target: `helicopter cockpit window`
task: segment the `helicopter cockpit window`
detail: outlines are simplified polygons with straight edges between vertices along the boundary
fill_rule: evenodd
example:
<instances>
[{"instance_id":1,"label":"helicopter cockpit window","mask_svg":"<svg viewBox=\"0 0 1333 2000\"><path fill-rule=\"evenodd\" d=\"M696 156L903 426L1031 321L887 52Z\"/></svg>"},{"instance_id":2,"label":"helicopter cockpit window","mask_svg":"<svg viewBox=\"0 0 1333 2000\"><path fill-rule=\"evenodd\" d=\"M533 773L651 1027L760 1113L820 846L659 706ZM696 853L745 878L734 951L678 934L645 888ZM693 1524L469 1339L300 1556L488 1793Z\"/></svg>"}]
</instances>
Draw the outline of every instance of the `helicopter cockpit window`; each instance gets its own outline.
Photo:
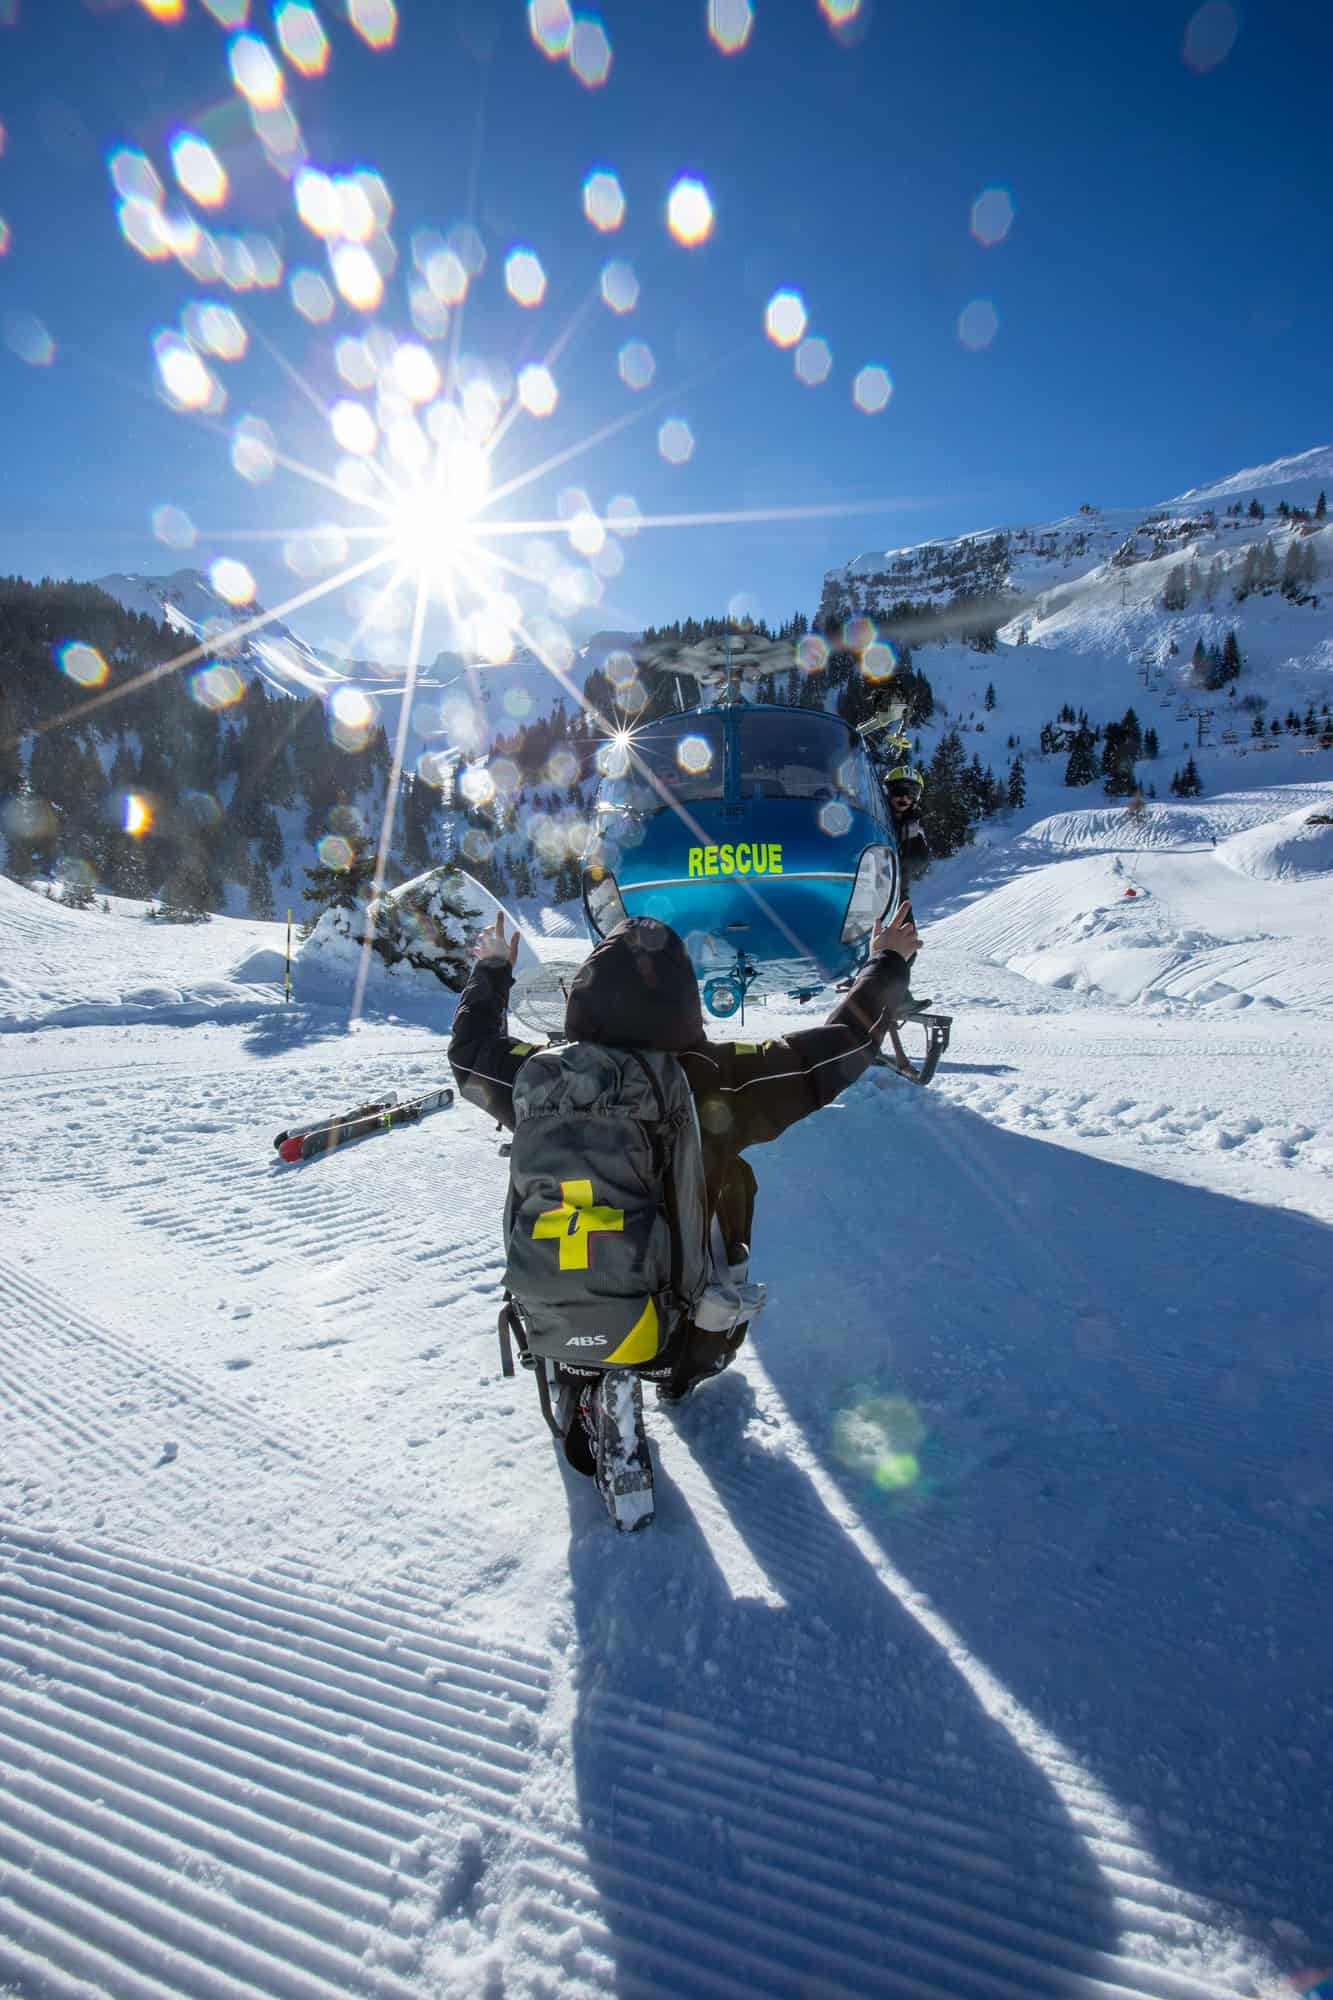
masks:
<instances>
[{"instance_id":1,"label":"helicopter cockpit window","mask_svg":"<svg viewBox=\"0 0 1333 2000\"><path fill-rule=\"evenodd\" d=\"M721 717L691 715L668 730L643 731L624 738L614 738L600 749L598 762L604 776L597 795L597 810L604 812L629 811L645 817L659 812L673 802L688 804L722 799L725 767Z\"/></svg>"},{"instance_id":2,"label":"helicopter cockpit window","mask_svg":"<svg viewBox=\"0 0 1333 2000\"><path fill-rule=\"evenodd\" d=\"M864 756L845 726L814 714L755 712L742 715L740 739L742 797L746 801L761 799L840 799L856 807L866 808Z\"/></svg>"}]
</instances>

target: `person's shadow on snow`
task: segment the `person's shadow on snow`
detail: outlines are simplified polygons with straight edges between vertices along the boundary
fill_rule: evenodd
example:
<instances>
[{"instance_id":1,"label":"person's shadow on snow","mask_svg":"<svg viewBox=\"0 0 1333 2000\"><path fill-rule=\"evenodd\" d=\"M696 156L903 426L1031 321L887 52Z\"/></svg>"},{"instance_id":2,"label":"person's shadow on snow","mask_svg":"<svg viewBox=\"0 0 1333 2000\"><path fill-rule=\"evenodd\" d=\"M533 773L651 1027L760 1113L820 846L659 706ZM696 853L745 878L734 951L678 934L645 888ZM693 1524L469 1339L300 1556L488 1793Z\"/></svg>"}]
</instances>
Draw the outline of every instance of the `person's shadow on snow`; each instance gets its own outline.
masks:
<instances>
[{"instance_id":1,"label":"person's shadow on snow","mask_svg":"<svg viewBox=\"0 0 1333 2000\"><path fill-rule=\"evenodd\" d=\"M1104 1878L1054 1790L862 1557L757 1411L751 1386L735 1369L670 1416L649 1414L658 1466L656 1524L633 1538L614 1533L590 1484L569 1473L570 1559L579 1652L573 1749L583 1845L599 1901L581 1928L581 1952L565 1930L561 1974L605 1986L595 1960L611 1959L610 1991L779 1997L991 1994L999 1982L1032 1995L1070 1992L1120 1934ZM742 1594L736 1595L700 1522L660 1461L672 1429L708 1476L741 1543L723 1552ZM552 1929L571 1922L552 1908Z\"/></svg>"},{"instance_id":2,"label":"person's shadow on snow","mask_svg":"<svg viewBox=\"0 0 1333 2000\"><path fill-rule=\"evenodd\" d=\"M1333 1525L1333 1230L1298 1212L1231 1198L997 1128L964 1108L891 1080L864 1085L766 1151L802 1188L801 1244L788 1243L776 1202L760 1208L755 1269L775 1282L758 1340L765 1370L819 1462L909 1586L930 1601L966 1650L1068 1754L1071 1797L1084 1788L1091 1821L1114 1812L1134 1837L1131 1873L1150 1879L1129 1900L1175 1912L1136 1920L1183 1960L1211 1920L1240 1936L1252 1957L1288 1967L1333 1959L1328 1881L1333 1849L1333 1796L1328 1785L1330 1530ZM847 1161L859 1160L882 1195L883 1226L869 1246L860 1205L847 1199Z\"/></svg>"}]
</instances>

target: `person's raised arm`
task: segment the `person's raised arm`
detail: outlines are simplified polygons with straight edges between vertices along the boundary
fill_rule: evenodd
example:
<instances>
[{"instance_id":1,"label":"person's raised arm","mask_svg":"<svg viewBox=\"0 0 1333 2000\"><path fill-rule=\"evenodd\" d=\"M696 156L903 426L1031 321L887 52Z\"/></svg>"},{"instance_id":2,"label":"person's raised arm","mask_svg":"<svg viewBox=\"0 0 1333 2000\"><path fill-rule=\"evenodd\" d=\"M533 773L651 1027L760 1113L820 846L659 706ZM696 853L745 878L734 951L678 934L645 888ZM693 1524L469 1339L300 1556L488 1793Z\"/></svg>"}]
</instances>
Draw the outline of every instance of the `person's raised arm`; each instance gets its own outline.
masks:
<instances>
[{"instance_id":1,"label":"person's raised arm","mask_svg":"<svg viewBox=\"0 0 1333 2000\"><path fill-rule=\"evenodd\" d=\"M827 1105L874 1061L894 1012L908 988L908 959L921 948L909 904L903 903L888 923L874 927L868 961L823 1025L760 1044L739 1042L709 1046L690 1055L691 1074L700 1078L699 1109L703 1128L723 1136L734 1150L775 1138L799 1119Z\"/></svg>"},{"instance_id":2,"label":"person's raised arm","mask_svg":"<svg viewBox=\"0 0 1333 2000\"><path fill-rule=\"evenodd\" d=\"M449 1050L450 1062L461 1094L511 1130L514 1123L512 1084L519 1068L535 1045L512 1039L508 1033L507 1006L519 941L517 930L507 939L504 914L497 914L495 924L480 933L474 946L474 964L456 1012Z\"/></svg>"}]
</instances>

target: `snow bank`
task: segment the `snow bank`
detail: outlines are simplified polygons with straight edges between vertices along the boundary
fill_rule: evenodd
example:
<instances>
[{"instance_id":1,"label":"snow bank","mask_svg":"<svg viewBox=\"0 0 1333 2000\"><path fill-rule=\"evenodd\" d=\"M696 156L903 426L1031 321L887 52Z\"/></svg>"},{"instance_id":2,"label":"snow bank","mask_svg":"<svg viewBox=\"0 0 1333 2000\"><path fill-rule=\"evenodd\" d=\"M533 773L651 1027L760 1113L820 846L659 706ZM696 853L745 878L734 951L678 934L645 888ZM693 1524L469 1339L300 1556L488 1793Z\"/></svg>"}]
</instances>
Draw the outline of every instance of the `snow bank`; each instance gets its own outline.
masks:
<instances>
[{"instance_id":1,"label":"snow bank","mask_svg":"<svg viewBox=\"0 0 1333 2000\"><path fill-rule=\"evenodd\" d=\"M1333 799L1324 811L1312 814L1304 809L1238 834L1221 844L1217 858L1240 874L1262 881L1306 881L1333 872Z\"/></svg>"},{"instance_id":2,"label":"snow bank","mask_svg":"<svg viewBox=\"0 0 1333 2000\"><path fill-rule=\"evenodd\" d=\"M207 1020L245 1020L281 1001L282 953L271 941L283 937L280 925L219 917L206 924L176 925L144 922L145 904L117 896L76 911L45 895L0 877L0 1032L27 1032L46 1027L126 1025L153 1019L179 1026Z\"/></svg>"},{"instance_id":3,"label":"snow bank","mask_svg":"<svg viewBox=\"0 0 1333 2000\"><path fill-rule=\"evenodd\" d=\"M1210 844L1215 830L1207 807L1148 803L1137 814L1122 806L1094 807L1056 814L1037 822L1017 839L1016 846L1071 852L1102 852L1129 849L1175 848Z\"/></svg>"},{"instance_id":4,"label":"snow bank","mask_svg":"<svg viewBox=\"0 0 1333 2000\"><path fill-rule=\"evenodd\" d=\"M472 962L472 948L477 935L501 914L510 917L504 906L474 878L455 867L435 868L388 892L365 909L328 909L294 959L293 984L297 998L321 1004L351 1000L360 982L363 1009L439 1017L442 1000L461 991ZM537 970L540 961L522 932L516 969L520 975Z\"/></svg>"},{"instance_id":5,"label":"snow bank","mask_svg":"<svg viewBox=\"0 0 1333 2000\"><path fill-rule=\"evenodd\" d=\"M1039 988L1152 1011L1233 1011L1253 1005L1324 1013L1333 1002L1333 953L1329 945L1331 913L1324 876L1333 866L1333 826L1311 826L1308 804L1299 811L1236 831L1214 848L1209 839L1147 840L1136 850L1110 851L1111 822L1125 815L1094 810L1045 821L990 864L992 881L1017 863L1019 871L927 924L926 944L947 992L949 964L986 960ZM1189 807L1161 808L1164 821L1191 831ZM1248 803L1240 799L1214 807L1223 826L1228 809ZM1283 866L1287 885L1277 897L1270 886ZM1251 863L1241 868L1232 856L1237 852Z\"/></svg>"}]
</instances>

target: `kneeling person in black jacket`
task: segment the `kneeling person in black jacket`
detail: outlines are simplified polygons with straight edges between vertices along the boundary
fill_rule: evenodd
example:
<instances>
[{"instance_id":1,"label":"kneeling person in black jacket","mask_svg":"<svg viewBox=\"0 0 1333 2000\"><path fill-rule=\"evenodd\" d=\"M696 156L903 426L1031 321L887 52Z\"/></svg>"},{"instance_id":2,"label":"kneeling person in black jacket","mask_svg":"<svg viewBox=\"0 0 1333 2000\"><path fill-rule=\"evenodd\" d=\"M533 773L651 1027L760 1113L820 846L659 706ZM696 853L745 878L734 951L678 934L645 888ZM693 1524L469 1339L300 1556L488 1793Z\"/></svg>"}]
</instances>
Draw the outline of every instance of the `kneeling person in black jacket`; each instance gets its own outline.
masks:
<instances>
[{"instance_id":1,"label":"kneeling person in black jacket","mask_svg":"<svg viewBox=\"0 0 1333 2000\"><path fill-rule=\"evenodd\" d=\"M830 1103L871 1064L908 986L908 965L920 942L909 913L901 911L874 932L867 963L823 1024L763 1043L709 1040L704 1030L698 987L683 941L668 926L647 918L627 919L594 948L571 984L565 1017L565 1038L625 1050L671 1052L681 1065L697 1110L715 1272L736 1282L746 1278L756 1181L743 1153ZM510 1035L506 1013L518 938L507 939L503 916L477 940L476 961L455 1018L449 1057L461 1092L512 1132L515 1122L513 1083L534 1047ZM744 1337L744 1325L721 1336L689 1324L673 1342L669 1377L659 1380L659 1396L676 1401L700 1380L730 1364Z\"/></svg>"}]
</instances>

